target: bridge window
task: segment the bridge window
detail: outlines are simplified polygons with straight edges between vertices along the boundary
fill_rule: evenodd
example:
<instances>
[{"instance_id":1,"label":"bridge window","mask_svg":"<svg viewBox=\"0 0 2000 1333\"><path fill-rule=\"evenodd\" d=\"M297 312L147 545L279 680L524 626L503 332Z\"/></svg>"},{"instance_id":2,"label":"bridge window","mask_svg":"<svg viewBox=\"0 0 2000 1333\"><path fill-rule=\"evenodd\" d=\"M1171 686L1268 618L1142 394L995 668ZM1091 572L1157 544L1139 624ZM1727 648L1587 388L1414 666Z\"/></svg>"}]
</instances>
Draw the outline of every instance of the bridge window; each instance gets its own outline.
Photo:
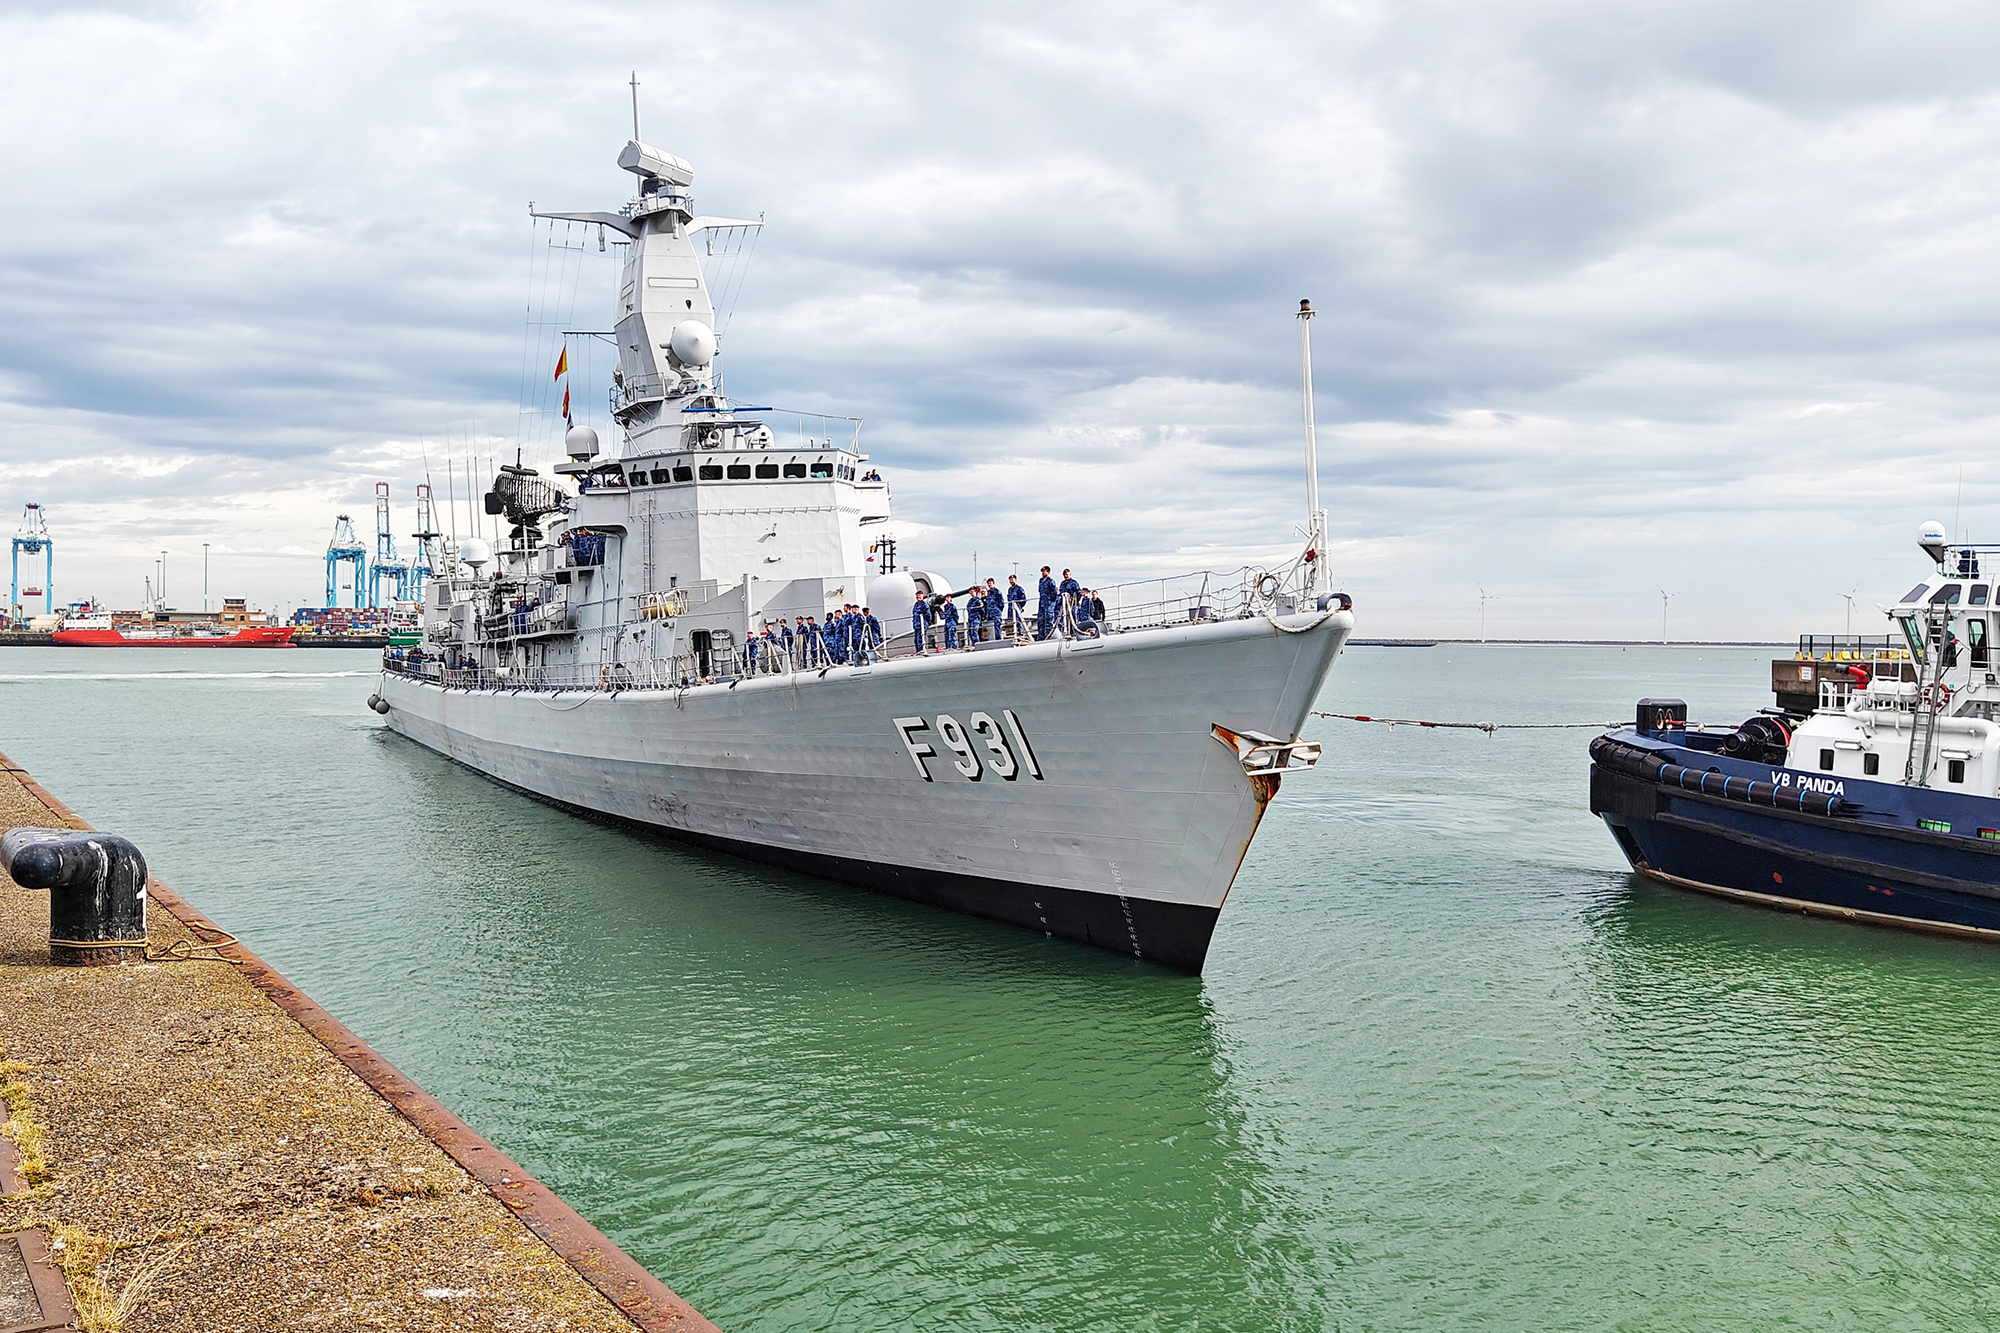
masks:
<instances>
[{"instance_id":1,"label":"bridge window","mask_svg":"<svg viewBox=\"0 0 2000 1333\"><path fill-rule=\"evenodd\" d=\"M810 475L815 478L832 478L834 474L834 464L828 461L821 460L811 463Z\"/></svg>"},{"instance_id":2,"label":"bridge window","mask_svg":"<svg viewBox=\"0 0 2000 1333\"><path fill-rule=\"evenodd\" d=\"M779 479L779 465L772 463L765 463L756 465L756 477L761 480L772 479Z\"/></svg>"},{"instance_id":3,"label":"bridge window","mask_svg":"<svg viewBox=\"0 0 2000 1333\"><path fill-rule=\"evenodd\" d=\"M648 474L643 470L634 470L629 476L629 484L632 486L643 486L647 484Z\"/></svg>"},{"instance_id":4,"label":"bridge window","mask_svg":"<svg viewBox=\"0 0 2000 1333\"><path fill-rule=\"evenodd\" d=\"M687 466L675 466L672 470L673 480L678 483L693 481L694 477L692 469Z\"/></svg>"},{"instance_id":5,"label":"bridge window","mask_svg":"<svg viewBox=\"0 0 2000 1333\"><path fill-rule=\"evenodd\" d=\"M1902 603L1914 603L1919 601L1925 592L1928 584L1921 583L1905 594L1904 598L1900 599Z\"/></svg>"},{"instance_id":6,"label":"bridge window","mask_svg":"<svg viewBox=\"0 0 2000 1333\"><path fill-rule=\"evenodd\" d=\"M1879 754L1871 752L1863 755L1863 775L1874 776L1879 773L1880 765L1880 758Z\"/></svg>"},{"instance_id":7,"label":"bridge window","mask_svg":"<svg viewBox=\"0 0 2000 1333\"><path fill-rule=\"evenodd\" d=\"M1963 585L1956 583L1949 583L1939 588L1929 599L1932 605L1955 605L1959 603Z\"/></svg>"},{"instance_id":8,"label":"bridge window","mask_svg":"<svg viewBox=\"0 0 2000 1333\"><path fill-rule=\"evenodd\" d=\"M700 479L704 481L719 480L723 478L723 470L721 465L708 464L700 466L699 471Z\"/></svg>"},{"instance_id":9,"label":"bridge window","mask_svg":"<svg viewBox=\"0 0 2000 1333\"><path fill-rule=\"evenodd\" d=\"M672 477L672 473L669 468L662 467L651 470L651 478L653 484L659 485L668 484Z\"/></svg>"},{"instance_id":10,"label":"bridge window","mask_svg":"<svg viewBox=\"0 0 2000 1333\"><path fill-rule=\"evenodd\" d=\"M727 473L730 480L746 480L751 478L753 468L748 464L733 464L728 466Z\"/></svg>"},{"instance_id":11,"label":"bridge window","mask_svg":"<svg viewBox=\"0 0 2000 1333\"><path fill-rule=\"evenodd\" d=\"M807 470L805 463L786 463L783 470L785 478L806 478Z\"/></svg>"},{"instance_id":12,"label":"bridge window","mask_svg":"<svg viewBox=\"0 0 2000 1333\"><path fill-rule=\"evenodd\" d=\"M1988 585L1980 584L1971 586L1968 596L1968 604L1974 606L1983 606L1987 604L1988 596Z\"/></svg>"}]
</instances>

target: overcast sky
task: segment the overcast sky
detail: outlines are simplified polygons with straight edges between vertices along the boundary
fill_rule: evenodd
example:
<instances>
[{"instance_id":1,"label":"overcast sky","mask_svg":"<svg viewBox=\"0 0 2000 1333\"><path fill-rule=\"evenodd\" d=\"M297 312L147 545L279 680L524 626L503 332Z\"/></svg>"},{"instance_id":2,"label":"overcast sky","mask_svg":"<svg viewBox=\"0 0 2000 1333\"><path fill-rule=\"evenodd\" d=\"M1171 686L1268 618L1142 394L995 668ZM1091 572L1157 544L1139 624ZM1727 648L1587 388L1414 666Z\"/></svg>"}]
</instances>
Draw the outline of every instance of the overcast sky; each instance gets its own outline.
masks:
<instances>
[{"instance_id":1,"label":"overcast sky","mask_svg":"<svg viewBox=\"0 0 2000 1333\"><path fill-rule=\"evenodd\" d=\"M1278 557L1304 513L1294 308L1312 297L1324 498L1332 512L1335 579L1355 595L1362 634L1476 634L1482 584L1493 636L1657 636L1667 587L1673 637L1778 637L1845 627L1844 592L1859 587L1858 632L1925 570L1913 536L1927 518L2000 542L2000 475L1990 463L2000 392L2000 11L1989 5L1794 3L1010 4L77 3L1 7L0 147L0 523L40 500L58 541L56 594L134 604L161 548L175 604L198 605L201 543L213 543L213 589L282 609L319 598L335 514L371 528L373 483L392 484L400 536L426 459L441 494L444 459L547 442L527 308L606 327L617 252L548 252L526 209L619 207L635 65L648 142L693 161L699 211L767 219L724 339L729 389L740 398L866 418L863 445L892 483L905 556L953 577L1056 562L1096 583ZM577 404L602 430L602 353Z\"/></svg>"}]
</instances>

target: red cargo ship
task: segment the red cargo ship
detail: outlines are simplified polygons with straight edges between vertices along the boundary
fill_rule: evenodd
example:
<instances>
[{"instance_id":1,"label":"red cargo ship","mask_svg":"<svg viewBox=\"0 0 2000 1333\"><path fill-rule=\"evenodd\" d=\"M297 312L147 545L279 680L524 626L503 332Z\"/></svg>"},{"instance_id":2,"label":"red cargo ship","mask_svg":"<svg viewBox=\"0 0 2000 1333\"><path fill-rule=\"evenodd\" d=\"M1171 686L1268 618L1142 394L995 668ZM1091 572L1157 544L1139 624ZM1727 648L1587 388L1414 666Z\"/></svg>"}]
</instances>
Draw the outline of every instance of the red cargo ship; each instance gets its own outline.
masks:
<instances>
[{"instance_id":1,"label":"red cargo ship","mask_svg":"<svg viewBox=\"0 0 2000 1333\"><path fill-rule=\"evenodd\" d=\"M148 646L178 648L293 648L294 626L243 626L230 630L214 625L161 626L156 628L114 627L108 617L98 616L67 622L52 633L52 643L63 646Z\"/></svg>"}]
</instances>

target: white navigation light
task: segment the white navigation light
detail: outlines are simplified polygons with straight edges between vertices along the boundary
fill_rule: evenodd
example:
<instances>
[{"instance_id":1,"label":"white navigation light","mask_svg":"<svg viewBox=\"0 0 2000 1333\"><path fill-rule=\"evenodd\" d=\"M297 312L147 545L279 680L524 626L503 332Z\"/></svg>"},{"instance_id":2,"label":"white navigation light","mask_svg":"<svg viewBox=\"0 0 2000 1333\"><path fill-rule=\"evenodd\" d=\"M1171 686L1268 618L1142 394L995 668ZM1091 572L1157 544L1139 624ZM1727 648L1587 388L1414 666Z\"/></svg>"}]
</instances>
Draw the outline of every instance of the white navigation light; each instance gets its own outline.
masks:
<instances>
[{"instance_id":1,"label":"white navigation light","mask_svg":"<svg viewBox=\"0 0 2000 1333\"><path fill-rule=\"evenodd\" d=\"M690 319L675 325L670 336L670 346L673 353L684 365L699 367L709 365L714 358L717 347L715 333L703 321Z\"/></svg>"},{"instance_id":2,"label":"white navigation light","mask_svg":"<svg viewBox=\"0 0 2000 1333\"><path fill-rule=\"evenodd\" d=\"M594 429L586 425L574 427L568 431L565 437L565 445L570 458L577 461L583 461L596 456L599 449L599 438Z\"/></svg>"},{"instance_id":3,"label":"white navigation light","mask_svg":"<svg viewBox=\"0 0 2000 1333\"><path fill-rule=\"evenodd\" d=\"M1942 564L1945 558L1947 537L1945 527L1940 522L1932 521L1924 524L1920 530L1919 545L1937 564Z\"/></svg>"},{"instance_id":4,"label":"white navigation light","mask_svg":"<svg viewBox=\"0 0 2000 1333\"><path fill-rule=\"evenodd\" d=\"M459 560L473 569L476 578L482 566L490 561L492 557L491 547L485 540L477 538L468 538L459 544L458 553Z\"/></svg>"},{"instance_id":5,"label":"white navigation light","mask_svg":"<svg viewBox=\"0 0 2000 1333\"><path fill-rule=\"evenodd\" d=\"M617 163L619 167L642 177L656 178L668 184L683 187L691 186L693 175L691 164L675 156L660 152L636 141L629 141L620 154Z\"/></svg>"}]
</instances>

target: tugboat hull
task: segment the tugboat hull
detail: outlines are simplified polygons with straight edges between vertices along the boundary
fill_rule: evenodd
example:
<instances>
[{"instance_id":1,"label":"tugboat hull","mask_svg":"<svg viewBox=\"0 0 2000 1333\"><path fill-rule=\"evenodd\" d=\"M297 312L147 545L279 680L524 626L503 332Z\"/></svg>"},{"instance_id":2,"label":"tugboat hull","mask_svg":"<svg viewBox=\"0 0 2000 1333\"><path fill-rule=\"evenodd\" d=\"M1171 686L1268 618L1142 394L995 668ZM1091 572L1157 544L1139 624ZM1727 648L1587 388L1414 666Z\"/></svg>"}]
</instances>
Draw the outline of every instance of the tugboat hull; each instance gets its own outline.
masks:
<instances>
[{"instance_id":1,"label":"tugboat hull","mask_svg":"<svg viewBox=\"0 0 2000 1333\"><path fill-rule=\"evenodd\" d=\"M1823 779L1816 774L1755 764L1662 741L1630 729L1592 743L1591 810L1602 817L1635 871L1672 884L1767 907L1932 932L2000 939L2000 844L1991 835L2000 813L1979 807L2000 802L1889 783Z\"/></svg>"}]
</instances>

